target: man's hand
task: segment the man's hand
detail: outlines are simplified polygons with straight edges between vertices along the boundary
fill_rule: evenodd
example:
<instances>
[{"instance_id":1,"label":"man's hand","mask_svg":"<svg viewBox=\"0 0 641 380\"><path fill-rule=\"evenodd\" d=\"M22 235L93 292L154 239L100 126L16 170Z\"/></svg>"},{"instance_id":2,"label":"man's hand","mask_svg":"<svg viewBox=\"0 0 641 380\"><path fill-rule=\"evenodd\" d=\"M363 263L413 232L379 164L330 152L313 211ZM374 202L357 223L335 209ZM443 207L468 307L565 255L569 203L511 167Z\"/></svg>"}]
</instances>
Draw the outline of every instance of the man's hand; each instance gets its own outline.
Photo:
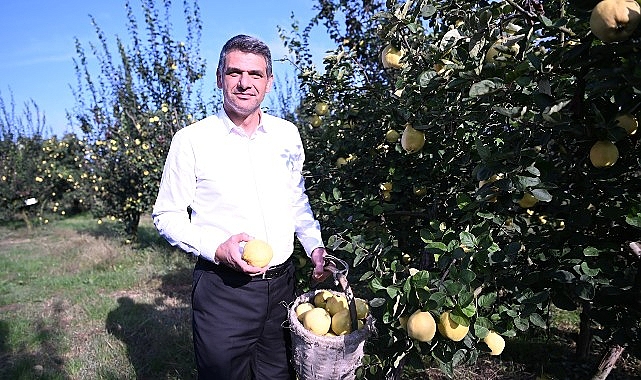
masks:
<instances>
[{"instance_id":1,"label":"man's hand","mask_svg":"<svg viewBox=\"0 0 641 380\"><path fill-rule=\"evenodd\" d=\"M244 260L242 258L240 243L249 241L253 239L253 237L245 233L241 233L232 236L218 247L215 253L216 257L221 265L225 265L237 271L245 273L249 275L255 275L264 273L267 269L267 267L263 268L251 266Z\"/></svg>"},{"instance_id":2,"label":"man's hand","mask_svg":"<svg viewBox=\"0 0 641 380\"><path fill-rule=\"evenodd\" d=\"M332 274L331 271L325 269L325 261L326 249L321 247L314 249L311 254L311 260L314 267L312 275L312 281L318 283L322 282L328 277Z\"/></svg>"}]
</instances>

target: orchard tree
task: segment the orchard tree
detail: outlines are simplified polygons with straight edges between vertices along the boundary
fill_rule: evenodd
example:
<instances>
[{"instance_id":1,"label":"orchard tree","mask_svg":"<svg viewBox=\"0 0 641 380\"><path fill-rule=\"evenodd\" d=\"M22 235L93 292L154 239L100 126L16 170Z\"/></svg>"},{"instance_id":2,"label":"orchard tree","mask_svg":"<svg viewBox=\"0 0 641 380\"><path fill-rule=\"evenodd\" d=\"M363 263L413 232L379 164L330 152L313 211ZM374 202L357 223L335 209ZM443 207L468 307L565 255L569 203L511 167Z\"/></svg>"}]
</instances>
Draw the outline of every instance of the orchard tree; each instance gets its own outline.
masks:
<instances>
[{"instance_id":1,"label":"orchard tree","mask_svg":"<svg viewBox=\"0 0 641 380\"><path fill-rule=\"evenodd\" d=\"M183 40L176 39L170 17L173 12L170 0L162 1L163 14L159 13L154 0L141 0L144 30L140 30L135 10L130 1L125 3L128 19L129 42L116 37L114 46L93 19L99 43L89 43L91 55L98 60L98 68L92 65L80 41L76 41L77 58L76 65L78 83L75 91L76 105L74 116L87 141L87 155L91 165L86 183L93 192L92 210L97 217L122 221L127 236L135 238L140 216L150 210L156 196L163 163L173 134L179 129L207 113L207 105L202 101L200 84L205 72L205 63L200 57L199 47L202 27L197 2L182 2L186 33Z\"/></svg>"},{"instance_id":2,"label":"orchard tree","mask_svg":"<svg viewBox=\"0 0 641 380\"><path fill-rule=\"evenodd\" d=\"M33 223L47 223L52 212L59 215L64 215L70 211L82 209L83 196L75 191L80 188L80 178L85 169L84 164L84 144L73 135L66 135L60 139L55 136L45 138L48 131L44 114L40 112L39 108L34 101L25 103L21 113L17 112L13 99L8 103L0 96L0 188L0 220L12 220L18 215L31 230Z\"/></svg>"},{"instance_id":3,"label":"orchard tree","mask_svg":"<svg viewBox=\"0 0 641 380\"><path fill-rule=\"evenodd\" d=\"M36 163L36 181L42 184L40 208L38 218L40 222L49 213L61 216L71 215L89 210L90 204L86 184L89 177L89 163L86 157L86 146L84 141L79 139L75 134L69 133L60 138L53 136L41 142L41 151L38 156L39 160Z\"/></svg>"},{"instance_id":4,"label":"orchard tree","mask_svg":"<svg viewBox=\"0 0 641 380\"><path fill-rule=\"evenodd\" d=\"M526 340L541 329L549 328L552 307L580 311L579 358L586 358L592 341L625 347L639 344L639 258L627 247L637 236L641 186L636 113L640 102L641 75L638 69L641 28L635 28L640 17L635 1L602 0L608 6L593 8L597 3L524 1L464 2L409 0L402 3L388 1L379 13L380 2L320 1L319 15L310 26L324 19L337 48L324 59L324 70L318 70L307 60L305 33L287 41L300 68L300 77L310 96L303 103L310 120L303 130L311 168L310 192L336 253L351 258L360 284L367 284L379 324L379 335L369 349L361 376L400 378L404 367L422 368L426 361L452 376L456 365L474 362L479 355L500 354L498 346L513 337ZM630 25L611 27L599 21L613 11L630 16ZM365 28L338 27L358 23Z\"/></svg>"}]
</instances>

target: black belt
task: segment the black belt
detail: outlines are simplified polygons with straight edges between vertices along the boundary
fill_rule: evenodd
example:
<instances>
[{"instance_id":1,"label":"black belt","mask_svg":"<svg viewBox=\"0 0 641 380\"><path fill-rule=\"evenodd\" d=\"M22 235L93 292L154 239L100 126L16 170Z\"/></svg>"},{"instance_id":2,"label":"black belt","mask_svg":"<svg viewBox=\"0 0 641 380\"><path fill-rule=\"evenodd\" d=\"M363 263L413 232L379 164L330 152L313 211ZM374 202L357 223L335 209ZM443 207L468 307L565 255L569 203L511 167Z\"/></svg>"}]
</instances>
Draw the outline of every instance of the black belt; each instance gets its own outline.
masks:
<instances>
[{"instance_id":1,"label":"black belt","mask_svg":"<svg viewBox=\"0 0 641 380\"><path fill-rule=\"evenodd\" d=\"M280 277L286 273L293 266L291 259L289 259L283 263L271 267L263 274L251 276L245 273L237 271L223 264L218 265L206 259L199 257L196 264L196 269L200 269L219 273L232 274L247 277L252 281L261 280L268 280Z\"/></svg>"}]
</instances>

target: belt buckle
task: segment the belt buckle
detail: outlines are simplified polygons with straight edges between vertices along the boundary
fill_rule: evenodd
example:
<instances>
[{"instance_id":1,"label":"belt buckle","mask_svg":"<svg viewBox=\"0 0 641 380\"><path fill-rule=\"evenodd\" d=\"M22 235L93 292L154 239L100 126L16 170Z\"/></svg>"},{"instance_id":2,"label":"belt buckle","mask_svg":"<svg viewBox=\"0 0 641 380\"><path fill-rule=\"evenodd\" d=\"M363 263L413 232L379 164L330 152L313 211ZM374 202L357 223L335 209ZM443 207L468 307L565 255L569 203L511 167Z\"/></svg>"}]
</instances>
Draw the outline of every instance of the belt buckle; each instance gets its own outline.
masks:
<instances>
[{"instance_id":1,"label":"belt buckle","mask_svg":"<svg viewBox=\"0 0 641 380\"><path fill-rule=\"evenodd\" d=\"M275 278L277 273L276 272L275 273L273 268L270 268L261 274L261 279L264 280L269 280Z\"/></svg>"}]
</instances>

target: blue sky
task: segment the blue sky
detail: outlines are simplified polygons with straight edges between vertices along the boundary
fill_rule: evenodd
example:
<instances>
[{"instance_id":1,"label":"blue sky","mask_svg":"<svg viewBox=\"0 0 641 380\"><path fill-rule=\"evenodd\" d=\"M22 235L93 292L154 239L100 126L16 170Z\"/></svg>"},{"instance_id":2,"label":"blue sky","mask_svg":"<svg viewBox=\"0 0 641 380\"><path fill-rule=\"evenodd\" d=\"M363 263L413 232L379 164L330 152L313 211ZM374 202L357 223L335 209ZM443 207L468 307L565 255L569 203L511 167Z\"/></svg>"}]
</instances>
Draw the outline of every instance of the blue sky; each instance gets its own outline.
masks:
<instances>
[{"instance_id":1,"label":"blue sky","mask_svg":"<svg viewBox=\"0 0 641 380\"><path fill-rule=\"evenodd\" d=\"M103 0L99 1L71 0L48 1L44 0L8 0L0 2L0 23L2 30L0 37L0 93L5 102L9 104L12 93L17 111L22 112L23 103L32 99L45 114L47 124L58 136L66 132L78 132L67 125L65 111L73 109L74 101L70 87L76 83L73 60L76 56L74 42L77 37L84 45L97 40L89 15L94 17L109 39L114 40L115 34L128 41L124 0ZM314 14L314 0L281 0L277 1L251 0L228 2L206 0L199 3L203 25L201 53L207 62L207 85L215 86L214 73L220 48L230 36L240 33L255 35L271 45L274 60L285 55L285 51L278 36L277 25L289 29L292 14L304 26ZM320 57L333 46L318 26L313 36L311 49L314 55ZM177 17L173 24L177 29L183 25L181 0L173 0ZM291 67L286 64L274 62L274 74L283 76ZM135 10L140 8L138 0L130 0Z\"/></svg>"}]
</instances>

